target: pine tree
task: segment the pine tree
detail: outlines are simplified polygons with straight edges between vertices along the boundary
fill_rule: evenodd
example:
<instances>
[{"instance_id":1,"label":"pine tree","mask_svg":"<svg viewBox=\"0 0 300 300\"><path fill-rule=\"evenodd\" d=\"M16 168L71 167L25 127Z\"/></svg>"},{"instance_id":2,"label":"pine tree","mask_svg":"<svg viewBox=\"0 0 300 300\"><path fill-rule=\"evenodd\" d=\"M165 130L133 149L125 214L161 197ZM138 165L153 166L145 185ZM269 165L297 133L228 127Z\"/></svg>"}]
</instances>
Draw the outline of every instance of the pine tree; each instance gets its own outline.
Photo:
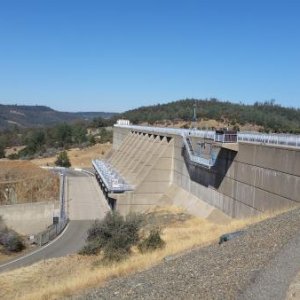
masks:
<instances>
[{"instance_id":1,"label":"pine tree","mask_svg":"<svg viewBox=\"0 0 300 300\"><path fill-rule=\"evenodd\" d=\"M55 164L57 166L66 167L70 167L71 165L71 164L66 151L63 151L59 153L57 157L57 161L56 159Z\"/></svg>"}]
</instances>

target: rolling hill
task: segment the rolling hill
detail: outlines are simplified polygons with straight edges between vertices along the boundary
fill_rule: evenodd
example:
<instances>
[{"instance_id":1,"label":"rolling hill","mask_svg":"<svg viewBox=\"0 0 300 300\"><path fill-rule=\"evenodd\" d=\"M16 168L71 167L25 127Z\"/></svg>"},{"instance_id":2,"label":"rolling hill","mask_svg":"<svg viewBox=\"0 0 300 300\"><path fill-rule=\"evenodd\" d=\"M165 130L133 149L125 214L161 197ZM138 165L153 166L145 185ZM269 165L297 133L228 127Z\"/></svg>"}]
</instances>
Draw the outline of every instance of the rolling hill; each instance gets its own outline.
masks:
<instances>
[{"instance_id":1,"label":"rolling hill","mask_svg":"<svg viewBox=\"0 0 300 300\"><path fill-rule=\"evenodd\" d=\"M68 112L62 112L54 110L46 106L36 106L14 105L4 105L0 104L0 129L5 129L15 125L22 128L29 128L50 126L58 123L67 122L74 122L80 120L91 120L96 117L109 118L116 114L115 113L99 112L78 112L74 113Z\"/></svg>"},{"instance_id":2,"label":"rolling hill","mask_svg":"<svg viewBox=\"0 0 300 300\"><path fill-rule=\"evenodd\" d=\"M239 103L225 102L214 99L207 99L203 100L195 99L186 99L168 103L142 107L125 112L120 116L130 120L135 124L146 122L150 124L157 124L157 122L168 121L177 122L179 121L192 122L194 105L196 107L197 119L202 121L215 120L227 126L234 127L241 127L246 124L251 124L258 127L261 131L300 133L300 109L284 107L276 104L274 100L263 102L261 103L257 102L252 105L248 105Z\"/></svg>"}]
</instances>

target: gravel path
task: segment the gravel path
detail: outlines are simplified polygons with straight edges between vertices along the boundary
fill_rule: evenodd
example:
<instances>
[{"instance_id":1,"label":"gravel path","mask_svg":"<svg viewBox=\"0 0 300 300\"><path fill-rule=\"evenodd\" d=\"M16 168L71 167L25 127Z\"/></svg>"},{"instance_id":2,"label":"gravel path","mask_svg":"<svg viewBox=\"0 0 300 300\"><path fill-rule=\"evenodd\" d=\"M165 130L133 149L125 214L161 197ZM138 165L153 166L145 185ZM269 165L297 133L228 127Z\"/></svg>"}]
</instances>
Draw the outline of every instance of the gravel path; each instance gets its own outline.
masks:
<instances>
[{"instance_id":1,"label":"gravel path","mask_svg":"<svg viewBox=\"0 0 300 300\"><path fill-rule=\"evenodd\" d=\"M300 209L296 209L272 219L250 226L244 235L220 245L216 244L191 251L178 257L170 258L155 267L131 276L112 280L103 288L96 288L88 291L84 294L71 297L73 299L273 299L284 299L290 282L300 268Z\"/></svg>"}]
</instances>

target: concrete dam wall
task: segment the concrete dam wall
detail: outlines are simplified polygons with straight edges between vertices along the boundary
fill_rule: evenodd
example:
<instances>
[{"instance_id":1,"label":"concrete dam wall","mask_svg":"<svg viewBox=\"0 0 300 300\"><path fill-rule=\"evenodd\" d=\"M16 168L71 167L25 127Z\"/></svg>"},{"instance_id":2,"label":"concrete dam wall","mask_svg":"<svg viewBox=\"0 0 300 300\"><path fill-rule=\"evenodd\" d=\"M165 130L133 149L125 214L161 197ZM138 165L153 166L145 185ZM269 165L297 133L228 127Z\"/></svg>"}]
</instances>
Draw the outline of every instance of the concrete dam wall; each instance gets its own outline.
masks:
<instances>
[{"instance_id":1,"label":"concrete dam wall","mask_svg":"<svg viewBox=\"0 0 300 300\"><path fill-rule=\"evenodd\" d=\"M210 168L203 167L190 159L187 149L183 145L183 137L169 132L156 132L154 127L150 130L144 131L137 127L130 127L114 126L113 152L108 161L111 166L120 173L125 180L133 186L132 190L120 194L110 193L109 197L114 201L117 209L123 213L131 211L142 211L154 206L162 204L175 204L186 208L195 214L207 216L217 208L230 217L240 218L271 210L276 210L294 205L300 202L300 149L296 147L280 146L257 143L240 142L234 147L229 147L222 145L217 145L212 141L199 137L191 137L191 143L196 147L214 147L219 149L215 164Z\"/></svg>"}]
</instances>

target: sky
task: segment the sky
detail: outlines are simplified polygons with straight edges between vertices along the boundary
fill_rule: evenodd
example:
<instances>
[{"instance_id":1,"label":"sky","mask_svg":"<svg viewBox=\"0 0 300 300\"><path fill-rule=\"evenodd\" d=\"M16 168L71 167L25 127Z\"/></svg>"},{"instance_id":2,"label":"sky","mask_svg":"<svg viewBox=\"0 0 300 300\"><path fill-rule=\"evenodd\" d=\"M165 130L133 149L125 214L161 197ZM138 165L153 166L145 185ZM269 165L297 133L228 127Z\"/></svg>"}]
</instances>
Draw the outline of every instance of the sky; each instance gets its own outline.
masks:
<instances>
[{"instance_id":1,"label":"sky","mask_svg":"<svg viewBox=\"0 0 300 300\"><path fill-rule=\"evenodd\" d=\"M300 108L300 1L284 0L210 0L204 1L180 0L118 0L79 1L55 0L0 0L0 104L45 105L61 111L107 111L120 112L137 107L189 98L201 99L214 97L224 101L240 102L248 104L274 99L278 105Z\"/></svg>"}]
</instances>

